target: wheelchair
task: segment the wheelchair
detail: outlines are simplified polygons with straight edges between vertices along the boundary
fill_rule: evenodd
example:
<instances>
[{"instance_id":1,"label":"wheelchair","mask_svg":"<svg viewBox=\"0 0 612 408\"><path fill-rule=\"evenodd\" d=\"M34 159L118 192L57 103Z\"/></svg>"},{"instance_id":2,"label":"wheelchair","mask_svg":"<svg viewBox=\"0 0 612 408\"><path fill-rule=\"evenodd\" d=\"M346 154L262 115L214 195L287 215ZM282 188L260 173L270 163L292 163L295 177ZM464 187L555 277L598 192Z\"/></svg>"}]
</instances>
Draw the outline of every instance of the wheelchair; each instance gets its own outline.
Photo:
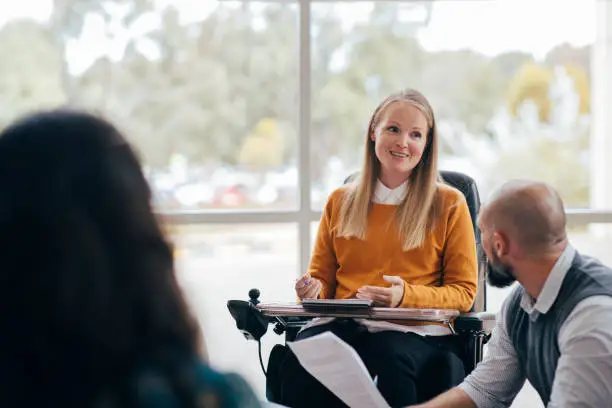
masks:
<instances>
[{"instance_id":1,"label":"wheelchair","mask_svg":"<svg viewBox=\"0 0 612 408\"><path fill-rule=\"evenodd\" d=\"M486 312L486 256L482 247L481 235L477 225L477 217L481 204L478 190L475 181L465 174L449 171L440 171L441 180L462 192L466 198L475 234L478 260L478 289L476 298L470 312L464 313L431 309L423 310L423 316L443 316L435 320L445 323L451 330L451 335L446 336L451 348L463 362L466 377L482 359L484 346L490 338L495 322L495 314ZM315 317L322 316L333 316L339 318L363 317L346 310L340 311L331 309L326 313L305 309L297 304L293 305L265 304L260 301L260 290L252 289L248 292L249 300L228 300L227 306L236 323L238 329L246 339L258 341L266 334L269 326L273 324L273 331L278 335L285 335L285 343L293 341L301 328ZM274 371L288 350L288 346L278 344L271 350L267 372L264 368L260 344L259 357L262 370L266 376L266 396L269 401L279 403L278 391L274 386L275 382L273 377L281 374ZM374 307L368 316L375 318L384 315L385 309ZM345 184L354 180L357 174L353 174L344 181Z\"/></svg>"}]
</instances>

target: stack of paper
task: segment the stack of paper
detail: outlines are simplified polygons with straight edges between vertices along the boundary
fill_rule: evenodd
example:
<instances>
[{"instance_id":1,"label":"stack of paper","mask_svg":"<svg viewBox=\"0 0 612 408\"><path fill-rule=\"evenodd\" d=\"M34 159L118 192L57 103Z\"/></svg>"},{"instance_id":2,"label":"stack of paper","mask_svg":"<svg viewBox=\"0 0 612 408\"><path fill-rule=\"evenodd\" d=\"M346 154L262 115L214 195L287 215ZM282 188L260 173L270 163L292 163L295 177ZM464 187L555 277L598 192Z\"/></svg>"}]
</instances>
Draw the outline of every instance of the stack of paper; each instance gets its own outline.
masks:
<instances>
[{"instance_id":1,"label":"stack of paper","mask_svg":"<svg viewBox=\"0 0 612 408\"><path fill-rule=\"evenodd\" d=\"M360 357L354 349L331 332L325 332L316 336L288 344L291 349L297 357L302 366L347 405L352 408L390 408L383 396L379 392L370 376L368 371Z\"/></svg>"}]
</instances>

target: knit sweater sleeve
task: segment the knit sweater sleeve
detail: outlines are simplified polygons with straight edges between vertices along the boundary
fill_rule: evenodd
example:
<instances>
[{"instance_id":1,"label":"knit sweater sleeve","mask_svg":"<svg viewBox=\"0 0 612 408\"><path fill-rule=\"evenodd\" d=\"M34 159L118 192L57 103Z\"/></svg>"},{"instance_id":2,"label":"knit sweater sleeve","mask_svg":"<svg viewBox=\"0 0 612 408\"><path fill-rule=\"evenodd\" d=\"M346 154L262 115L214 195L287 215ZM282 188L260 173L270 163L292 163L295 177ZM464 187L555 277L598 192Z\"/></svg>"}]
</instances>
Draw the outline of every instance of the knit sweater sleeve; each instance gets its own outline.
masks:
<instances>
[{"instance_id":1,"label":"knit sweater sleeve","mask_svg":"<svg viewBox=\"0 0 612 408\"><path fill-rule=\"evenodd\" d=\"M311 276L321 281L323 287L319 297L323 299L331 299L335 297L336 279L336 273L338 268L338 264L333 243L333 227L335 217L338 211L338 207L341 203L341 191L338 190L331 194L326 204L320 221L316 238L308 269Z\"/></svg>"}]
</instances>

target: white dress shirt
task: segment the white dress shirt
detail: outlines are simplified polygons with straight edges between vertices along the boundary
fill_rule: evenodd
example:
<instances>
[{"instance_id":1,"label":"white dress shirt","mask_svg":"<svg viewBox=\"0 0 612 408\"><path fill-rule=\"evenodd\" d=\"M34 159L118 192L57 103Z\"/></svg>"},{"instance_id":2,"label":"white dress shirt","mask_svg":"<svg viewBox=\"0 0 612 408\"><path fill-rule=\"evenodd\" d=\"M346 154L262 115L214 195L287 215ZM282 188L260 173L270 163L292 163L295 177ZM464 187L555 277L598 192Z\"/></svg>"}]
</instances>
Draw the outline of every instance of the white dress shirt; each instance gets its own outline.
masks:
<instances>
[{"instance_id":1,"label":"white dress shirt","mask_svg":"<svg viewBox=\"0 0 612 408\"><path fill-rule=\"evenodd\" d=\"M592 296L578 303L560 328L558 339L560 353L548 408L612 407L612 296ZM513 311L508 310L509 305L507 298L498 315L485 358L459 387L465 391L479 408L494 408L509 407L524 383L526 378L507 330L505 316ZM564 278L570 267L576 251L569 244L554 266L543 287L541 294L536 301L525 292L521 300L521 306L533 321L550 310L557 296Z\"/></svg>"},{"instance_id":2,"label":"white dress shirt","mask_svg":"<svg viewBox=\"0 0 612 408\"><path fill-rule=\"evenodd\" d=\"M410 332L425 336L442 336L452 334L448 327L432 324L419 326L408 326L385 321L381 321L362 319L354 319L367 328L369 332L391 331ZM407 182L393 189L388 188L379 180L376 185L372 200L374 203L388 205L399 205L405 197L407 192ZM303 327L302 330L311 327L328 323L335 319L334 318L318 318L314 319L308 324Z\"/></svg>"}]
</instances>

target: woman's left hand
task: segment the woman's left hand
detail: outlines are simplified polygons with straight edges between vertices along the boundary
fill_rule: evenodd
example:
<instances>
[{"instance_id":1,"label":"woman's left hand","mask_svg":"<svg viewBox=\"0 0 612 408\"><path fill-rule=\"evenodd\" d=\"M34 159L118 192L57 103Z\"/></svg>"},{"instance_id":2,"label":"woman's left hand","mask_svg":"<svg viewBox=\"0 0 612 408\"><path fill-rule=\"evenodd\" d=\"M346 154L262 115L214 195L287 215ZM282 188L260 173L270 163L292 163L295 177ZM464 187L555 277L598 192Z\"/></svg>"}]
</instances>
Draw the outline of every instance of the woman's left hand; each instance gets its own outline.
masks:
<instances>
[{"instance_id":1,"label":"woman's left hand","mask_svg":"<svg viewBox=\"0 0 612 408\"><path fill-rule=\"evenodd\" d=\"M360 299L369 299L374 301L375 306L388 307L397 307L401 303L404 293L404 281L401 277L384 275L383 279L387 282L391 283L392 287L364 286L358 289L356 297Z\"/></svg>"}]
</instances>

